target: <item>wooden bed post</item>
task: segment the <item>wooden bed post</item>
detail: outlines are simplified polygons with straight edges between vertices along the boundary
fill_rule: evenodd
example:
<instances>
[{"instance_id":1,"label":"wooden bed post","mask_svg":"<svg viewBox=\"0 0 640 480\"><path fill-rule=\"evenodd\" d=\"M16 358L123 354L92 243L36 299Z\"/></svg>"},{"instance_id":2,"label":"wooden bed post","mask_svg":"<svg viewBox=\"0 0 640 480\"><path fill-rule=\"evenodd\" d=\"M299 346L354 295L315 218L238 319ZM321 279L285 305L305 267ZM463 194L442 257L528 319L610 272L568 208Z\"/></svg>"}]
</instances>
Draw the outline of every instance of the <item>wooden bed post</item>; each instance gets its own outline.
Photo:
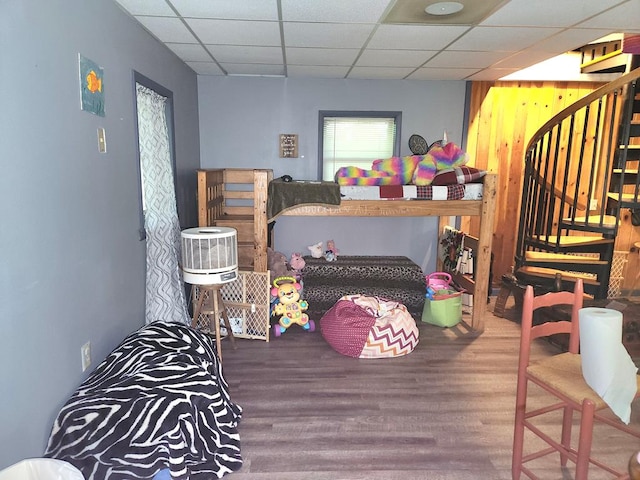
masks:
<instances>
[{"instance_id":1,"label":"wooden bed post","mask_svg":"<svg viewBox=\"0 0 640 480\"><path fill-rule=\"evenodd\" d=\"M481 334L484 330L484 316L486 312L488 295L491 287L489 283L489 276L491 265L491 248L492 244L496 202L497 175L493 174L487 174L484 178L484 182L482 206L482 212L480 216L480 229L478 239L477 266L475 278L474 300L473 305L472 317L470 327L476 332Z\"/></svg>"}]
</instances>

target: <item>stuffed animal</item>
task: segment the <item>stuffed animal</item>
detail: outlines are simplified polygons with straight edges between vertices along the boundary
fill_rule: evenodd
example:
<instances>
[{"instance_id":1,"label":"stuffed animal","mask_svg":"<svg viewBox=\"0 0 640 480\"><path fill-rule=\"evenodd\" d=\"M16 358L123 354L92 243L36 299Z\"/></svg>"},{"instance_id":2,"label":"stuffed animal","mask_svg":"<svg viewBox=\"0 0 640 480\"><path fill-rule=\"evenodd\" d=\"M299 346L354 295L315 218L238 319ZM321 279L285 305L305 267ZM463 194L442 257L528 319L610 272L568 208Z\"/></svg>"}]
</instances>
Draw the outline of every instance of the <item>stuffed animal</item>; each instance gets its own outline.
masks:
<instances>
[{"instance_id":1,"label":"stuffed animal","mask_svg":"<svg viewBox=\"0 0 640 480\"><path fill-rule=\"evenodd\" d=\"M314 258L322 258L323 256L322 242L307 247L310 252L311 252L311 256Z\"/></svg>"},{"instance_id":2,"label":"stuffed animal","mask_svg":"<svg viewBox=\"0 0 640 480\"><path fill-rule=\"evenodd\" d=\"M308 305L307 301L300 298L301 285L292 276L285 276L274 279L271 291L271 295L276 297L272 315L280 315L279 323L273 326L274 335L277 337L283 333L294 323L300 325L304 330L313 332L315 329L315 324L304 311L308 309Z\"/></svg>"},{"instance_id":3,"label":"stuffed animal","mask_svg":"<svg viewBox=\"0 0 640 480\"><path fill-rule=\"evenodd\" d=\"M302 253L292 253L289 263L290 266L296 274L299 274L305 266L306 263L304 259L301 254Z\"/></svg>"},{"instance_id":4,"label":"stuffed animal","mask_svg":"<svg viewBox=\"0 0 640 480\"><path fill-rule=\"evenodd\" d=\"M291 275L292 272L288 265L286 256L283 254L272 249L273 248L268 247L267 250L268 264L268 268L271 273L271 278L278 278L276 277Z\"/></svg>"},{"instance_id":5,"label":"stuffed animal","mask_svg":"<svg viewBox=\"0 0 640 480\"><path fill-rule=\"evenodd\" d=\"M335 260L336 259L337 259L339 251L336 247L335 244L334 240L331 239L326 241L327 246L326 251L328 252L332 252Z\"/></svg>"}]
</instances>

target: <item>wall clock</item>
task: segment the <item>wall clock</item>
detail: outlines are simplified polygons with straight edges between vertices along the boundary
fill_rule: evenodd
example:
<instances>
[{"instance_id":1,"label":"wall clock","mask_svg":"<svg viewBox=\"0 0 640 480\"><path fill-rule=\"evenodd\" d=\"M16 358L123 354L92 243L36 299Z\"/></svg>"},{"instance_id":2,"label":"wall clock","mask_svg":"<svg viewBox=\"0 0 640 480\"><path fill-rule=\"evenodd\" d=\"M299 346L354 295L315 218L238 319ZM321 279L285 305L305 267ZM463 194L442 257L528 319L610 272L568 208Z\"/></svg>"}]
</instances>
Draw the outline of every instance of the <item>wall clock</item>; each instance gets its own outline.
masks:
<instances>
[{"instance_id":1,"label":"wall clock","mask_svg":"<svg viewBox=\"0 0 640 480\"><path fill-rule=\"evenodd\" d=\"M421 135L414 134L410 136L408 143L411 152L416 155L425 155L428 150L428 144L425 139Z\"/></svg>"}]
</instances>

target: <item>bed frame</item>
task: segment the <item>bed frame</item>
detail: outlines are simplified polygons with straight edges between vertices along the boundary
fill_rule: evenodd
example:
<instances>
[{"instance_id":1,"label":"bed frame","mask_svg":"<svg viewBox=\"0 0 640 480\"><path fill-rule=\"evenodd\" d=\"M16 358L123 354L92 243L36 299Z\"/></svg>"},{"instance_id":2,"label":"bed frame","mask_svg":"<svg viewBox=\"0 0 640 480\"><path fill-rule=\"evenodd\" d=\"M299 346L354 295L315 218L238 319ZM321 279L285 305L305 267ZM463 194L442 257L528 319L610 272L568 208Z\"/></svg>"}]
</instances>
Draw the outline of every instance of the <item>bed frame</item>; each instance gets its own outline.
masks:
<instances>
[{"instance_id":1,"label":"bed frame","mask_svg":"<svg viewBox=\"0 0 640 480\"><path fill-rule=\"evenodd\" d=\"M470 323L464 322L472 332L479 334L484 331L484 316L486 312L486 301L489 291L492 240L496 198L497 175L489 173L484 178L483 198L479 200L415 200L407 201L389 200L343 200L339 206L302 205L285 210L281 215L290 216L348 216L371 217L474 216L479 217L480 223L476 256L476 268L475 281L467 284L468 288L479 301L475 301ZM265 238L255 241L260 250L264 247L265 252L255 250L258 260L254 265L255 271L266 271L266 203L261 201L254 204L253 217L256 223L265 234ZM219 193L224 189L208 188L209 196L204 192L199 192L199 216L200 226L215 225L220 214L208 209L205 205L218 205L222 203L222 199L211 198L211 194ZM250 170L256 181L253 187L255 197L265 200L268 181L269 170ZM203 179L198 183L211 186L204 178L222 178L218 170L199 170L198 175Z\"/></svg>"}]
</instances>

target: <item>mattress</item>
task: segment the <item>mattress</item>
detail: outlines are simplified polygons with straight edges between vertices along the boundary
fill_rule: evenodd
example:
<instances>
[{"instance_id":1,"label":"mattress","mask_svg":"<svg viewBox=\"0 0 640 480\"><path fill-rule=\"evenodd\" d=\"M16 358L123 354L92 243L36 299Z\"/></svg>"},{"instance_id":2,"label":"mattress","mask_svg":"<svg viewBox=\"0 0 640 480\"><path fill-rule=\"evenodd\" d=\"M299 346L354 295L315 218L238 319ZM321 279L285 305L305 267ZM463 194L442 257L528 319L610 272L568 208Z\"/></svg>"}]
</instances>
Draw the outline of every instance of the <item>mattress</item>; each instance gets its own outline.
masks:
<instances>
[{"instance_id":1,"label":"mattress","mask_svg":"<svg viewBox=\"0 0 640 480\"><path fill-rule=\"evenodd\" d=\"M430 185L428 186L404 185L388 186L340 186L341 200L477 200L482 199L483 183L469 183L467 184L461 184L437 186Z\"/></svg>"}]
</instances>

